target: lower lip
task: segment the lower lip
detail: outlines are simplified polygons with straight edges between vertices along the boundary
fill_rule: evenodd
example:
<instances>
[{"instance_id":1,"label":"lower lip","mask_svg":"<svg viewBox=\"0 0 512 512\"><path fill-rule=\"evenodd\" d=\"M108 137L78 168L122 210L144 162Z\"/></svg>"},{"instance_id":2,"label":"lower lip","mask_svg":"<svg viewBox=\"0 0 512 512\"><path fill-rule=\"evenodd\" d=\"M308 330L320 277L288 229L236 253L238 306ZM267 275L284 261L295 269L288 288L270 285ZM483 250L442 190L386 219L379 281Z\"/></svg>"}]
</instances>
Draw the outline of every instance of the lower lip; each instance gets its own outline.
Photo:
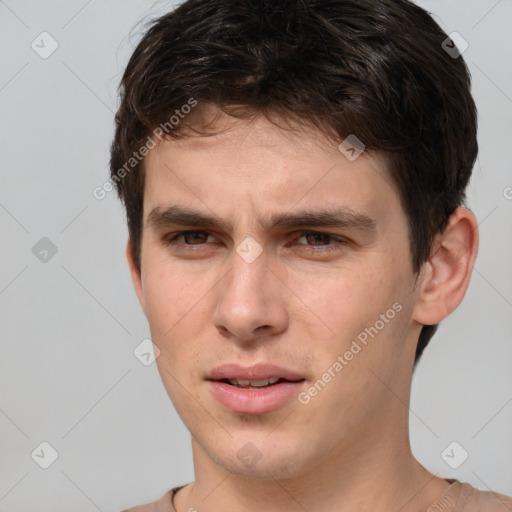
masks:
<instances>
[{"instance_id":1,"label":"lower lip","mask_svg":"<svg viewBox=\"0 0 512 512\"><path fill-rule=\"evenodd\" d=\"M304 385L305 381L290 382L283 382L259 389L245 389L237 387L221 381L208 381L214 396L223 406L234 412L244 414L261 414L269 412L276 409L292 398L297 396Z\"/></svg>"}]
</instances>

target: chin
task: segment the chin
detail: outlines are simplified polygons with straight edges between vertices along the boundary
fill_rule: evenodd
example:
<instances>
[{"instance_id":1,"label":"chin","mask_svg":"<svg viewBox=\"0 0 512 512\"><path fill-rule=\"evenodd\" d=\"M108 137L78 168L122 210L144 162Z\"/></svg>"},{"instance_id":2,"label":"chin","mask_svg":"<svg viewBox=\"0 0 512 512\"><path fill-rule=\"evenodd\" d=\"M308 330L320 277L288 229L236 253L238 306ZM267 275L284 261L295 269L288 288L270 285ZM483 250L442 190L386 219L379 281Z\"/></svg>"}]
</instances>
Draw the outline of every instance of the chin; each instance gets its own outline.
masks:
<instances>
[{"instance_id":1,"label":"chin","mask_svg":"<svg viewBox=\"0 0 512 512\"><path fill-rule=\"evenodd\" d=\"M238 446L241 442L242 447L231 451L231 447L221 453L217 452L215 453L209 452L210 457L221 467L225 470L236 475L252 479L263 480L288 479L295 478L306 472L309 465L304 458L304 453L299 446L295 448L291 446L286 447L282 445L265 446L260 450L250 441L243 440L232 445ZM296 458L301 452L301 459Z\"/></svg>"}]
</instances>

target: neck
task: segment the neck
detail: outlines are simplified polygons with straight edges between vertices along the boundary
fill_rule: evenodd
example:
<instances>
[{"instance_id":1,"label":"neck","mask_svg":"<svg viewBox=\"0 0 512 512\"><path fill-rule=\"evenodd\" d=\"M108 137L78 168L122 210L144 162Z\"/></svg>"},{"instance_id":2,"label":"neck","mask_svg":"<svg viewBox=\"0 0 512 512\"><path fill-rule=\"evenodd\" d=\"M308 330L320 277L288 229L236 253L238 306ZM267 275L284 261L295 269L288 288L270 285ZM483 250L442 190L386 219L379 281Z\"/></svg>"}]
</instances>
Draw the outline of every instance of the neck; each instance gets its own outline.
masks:
<instances>
[{"instance_id":1,"label":"neck","mask_svg":"<svg viewBox=\"0 0 512 512\"><path fill-rule=\"evenodd\" d=\"M411 454L407 428L398 431L394 425L387 428L381 428L370 437L368 432L361 432L347 447L343 447L328 460L313 465L306 471L291 478L277 479L268 471L268 479L253 479L230 472L218 466L195 441L192 442L196 480L177 494L176 501L177 512L187 511L192 507L203 512L211 512L222 510L285 512L312 510L323 512L375 511L388 512L423 512L450 484L427 471Z\"/></svg>"},{"instance_id":2,"label":"neck","mask_svg":"<svg viewBox=\"0 0 512 512\"><path fill-rule=\"evenodd\" d=\"M284 473L276 468L267 468L256 477L227 470L214 461L194 438L192 444L196 480L177 494L175 504L177 512L182 512L195 509L204 512L214 512L221 510L284 512L311 510L318 512L351 512L355 510L366 512L423 512L449 487L449 483L426 470L413 456L410 448L408 424L411 378L398 377L395 381L402 384L390 386L380 407L356 429L354 434L337 444L334 449L305 464L306 469L291 471L289 462Z\"/></svg>"}]
</instances>

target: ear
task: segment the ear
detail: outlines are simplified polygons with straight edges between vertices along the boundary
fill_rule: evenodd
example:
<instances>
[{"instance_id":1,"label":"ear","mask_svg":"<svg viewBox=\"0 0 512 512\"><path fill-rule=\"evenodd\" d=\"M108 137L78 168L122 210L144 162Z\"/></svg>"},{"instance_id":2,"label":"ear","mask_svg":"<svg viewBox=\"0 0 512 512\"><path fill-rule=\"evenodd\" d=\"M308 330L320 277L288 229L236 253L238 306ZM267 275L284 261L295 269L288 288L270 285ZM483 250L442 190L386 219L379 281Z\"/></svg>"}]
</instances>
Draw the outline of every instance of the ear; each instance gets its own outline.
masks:
<instances>
[{"instance_id":1,"label":"ear","mask_svg":"<svg viewBox=\"0 0 512 512\"><path fill-rule=\"evenodd\" d=\"M478 225L475 217L471 211L461 206L451 215L447 226L443 233L438 234L434 243L431 257L423 265L418 278L417 300L415 304L412 318L422 325L433 325L438 323L456 309L461 302L468 288L478 248Z\"/></svg>"},{"instance_id":2,"label":"ear","mask_svg":"<svg viewBox=\"0 0 512 512\"><path fill-rule=\"evenodd\" d=\"M126 247L126 256L130 270L133 285L139 301L144 312L146 314L145 305L145 301L144 297L142 284L141 273L138 269L135 263L133 255L132 245L130 239L128 239Z\"/></svg>"}]
</instances>

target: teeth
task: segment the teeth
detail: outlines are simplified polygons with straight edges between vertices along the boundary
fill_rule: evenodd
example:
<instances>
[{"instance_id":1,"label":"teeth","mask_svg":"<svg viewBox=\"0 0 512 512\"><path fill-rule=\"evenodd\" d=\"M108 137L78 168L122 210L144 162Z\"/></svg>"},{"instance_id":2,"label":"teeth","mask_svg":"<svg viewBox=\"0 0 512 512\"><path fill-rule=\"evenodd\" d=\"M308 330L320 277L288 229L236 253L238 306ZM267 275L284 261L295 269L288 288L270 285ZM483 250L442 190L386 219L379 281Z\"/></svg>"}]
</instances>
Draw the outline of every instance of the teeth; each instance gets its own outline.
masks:
<instances>
[{"instance_id":1,"label":"teeth","mask_svg":"<svg viewBox=\"0 0 512 512\"><path fill-rule=\"evenodd\" d=\"M268 378L266 379L255 380L237 379L228 379L229 383L236 386L243 387L264 387L270 384L271 385L276 383L280 378Z\"/></svg>"}]
</instances>

